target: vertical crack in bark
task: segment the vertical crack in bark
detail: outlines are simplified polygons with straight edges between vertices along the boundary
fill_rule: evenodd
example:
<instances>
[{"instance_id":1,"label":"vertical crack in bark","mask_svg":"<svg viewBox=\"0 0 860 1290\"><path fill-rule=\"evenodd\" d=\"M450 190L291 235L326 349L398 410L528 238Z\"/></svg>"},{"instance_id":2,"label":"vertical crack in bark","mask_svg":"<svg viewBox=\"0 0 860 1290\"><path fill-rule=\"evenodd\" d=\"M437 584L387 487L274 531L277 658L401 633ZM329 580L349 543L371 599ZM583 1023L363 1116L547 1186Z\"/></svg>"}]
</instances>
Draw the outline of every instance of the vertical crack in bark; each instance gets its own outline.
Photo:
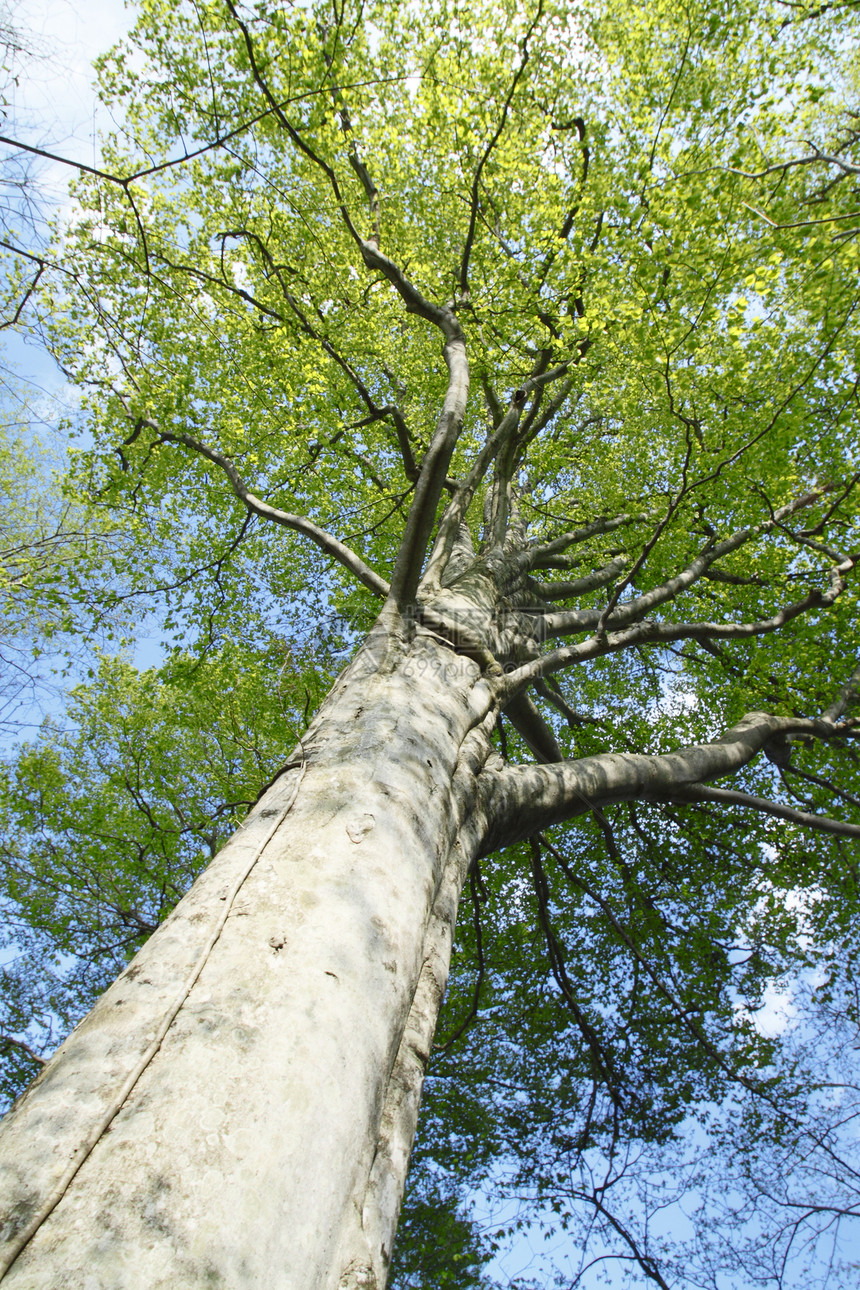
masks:
<instances>
[{"instance_id":1,"label":"vertical crack in bark","mask_svg":"<svg viewBox=\"0 0 860 1290\"><path fill-rule=\"evenodd\" d=\"M413 1140L417 1126L423 1084L439 1014L447 983L459 900L468 870L483 831L474 828L475 820L466 818L470 799L474 804L474 794L462 794L462 776L474 783L492 750L490 739L497 718L492 689L484 698L488 711L475 713L477 719L464 738L452 782L452 808L455 819L454 839L448 852L424 934L423 961L395 1059L390 1072L381 1106L378 1137L356 1223L346 1250L345 1266L337 1284L339 1290L385 1290Z\"/></svg>"},{"instance_id":2,"label":"vertical crack in bark","mask_svg":"<svg viewBox=\"0 0 860 1290\"><path fill-rule=\"evenodd\" d=\"M458 839L451 848L425 933L424 959L400 1044L389 1078L381 1111L379 1136L362 1207L361 1224L374 1280L355 1279L356 1267L348 1280L340 1284L346 1290L368 1285L382 1290L386 1282L408 1165L418 1120L420 1101L438 1015L446 988L459 898L469 861Z\"/></svg>"},{"instance_id":3,"label":"vertical crack in bark","mask_svg":"<svg viewBox=\"0 0 860 1290\"><path fill-rule=\"evenodd\" d=\"M294 788L285 806L278 811L261 844L257 846L237 877L203 949L175 998L164 1014L154 1037L84 1141L76 1148L70 1163L42 1204L10 1243L0 1259L0 1280L4 1279L15 1261L60 1203L80 1170L125 1104L142 1075L158 1052L167 1033L191 992L222 932L239 892L265 850L295 803L305 773L306 763L303 758Z\"/></svg>"}]
</instances>

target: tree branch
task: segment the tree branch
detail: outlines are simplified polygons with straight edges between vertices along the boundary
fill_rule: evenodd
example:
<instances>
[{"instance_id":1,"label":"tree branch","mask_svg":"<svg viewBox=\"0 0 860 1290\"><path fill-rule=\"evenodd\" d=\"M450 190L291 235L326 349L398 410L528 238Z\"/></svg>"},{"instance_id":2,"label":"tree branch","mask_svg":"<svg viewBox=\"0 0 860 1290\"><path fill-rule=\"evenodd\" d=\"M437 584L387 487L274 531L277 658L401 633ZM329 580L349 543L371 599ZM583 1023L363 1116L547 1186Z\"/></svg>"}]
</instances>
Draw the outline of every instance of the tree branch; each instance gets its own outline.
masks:
<instances>
[{"instance_id":1,"label":"tree branch","mask_svg":"<svg viewBox=\"0 0 860 1290\"><path fill-rule=\"evenodd\" d=\"M547 945L552 973L564 999L573 1015L582 1036L590 1052L595 1075L603 1082L614 1105L620 1111L624 1109L620 1081L616 1075L611 1054L602 1042L598 1033L588 1020L581 1008L567 972L563 950L553 928L549 913L549 887L541 860L539 840L534 836L530 841L531 865L534 888L537 899L539 919Z\"/></svg>"},{"instance_id":2,"label":"tree branch","mask_svg":"<svg viewBox=\"0 0 860 1290\"><path fill-rule=\"evenodd\" d=\"M491 821L483 846L483 853L529 838L549 827L617 801L664 799L687 787L701 787L705 782L732 774L750 762L775 736L801 734L829 740L854 731L855 723L837 723L751 713L716 740L664 754L604 754L547 765L514 766L488 772L483 789L487 797L486 818Z\"/></svg>"},{"instance_id":3,"label":"tree branch","mask_svg":"<svg viewBox=\"0 0 860 1290\"><path fill-rule=\"evenodd\" d=\"M742 623L691 622L663 623L645 621L619 631L595 634L580 644L562 648L537 658L508 674L507 684L511 690L579 662L642 644L665 643L685 639L699 640L706 645L714 639L742 639L773 632L810 609L828 607L838 598L845 586L844 576L856 563L851 557L831 571L829 589L824 592L815 589L800 601L789 604L768 619ZM596 611L583 611L579 616L580 623Z\"/></svg>"},{"instance_id":4,"label":"tree branch","mask_svg":"<svg viewBox=\"0 0 860 1290\"><path fill-rule=\"evenodd\" d=\"M136 429L145 426L155 432L159 440L183 445L221 468L227 476L236 496L246 507L249 512L308 537L324 552L343 566L377 597L386 597L389 590L388 584L378 575L351 549L307 517L283 511L265 502L250 491L237 470L232 460L189 435L181 432L166 432L150 420L138 419Z\"/></svg>"},{"instance_id":5,"label":"tree branch","mask_svg":"<svg viewBox=\"0 0 860 1290\"><path fill-rule=\"evenodd\" d=\"M838 721L844 714L848 707L857 697L860 686L860 666L859 664L847 682L841 688L837 696L822 715L822 720L829 721Z\"/></svg>"},{"instance_id":6,"label":"tree branch","mask_svg":"<svg viewBox=\"0 0 860 1290\"><path fill-rule=\"evenodd\" d=\"M712 802L720 804L742 806L806 827L841 836L860 838L860 826L792 808L773 801L739 791L703 786L698 784L680 788L664 794L659 794L654 800L682 803L691 802Z\"/></svg>"},{"instance_id":7,"label":"tree branch","mask_svg":"<svg viewBox=\"0 0 860 1290\"><path fill-rule=\"evenodd\" d=\"M774 527L781 527L780 520L814 503L833 488L830 484L813 490L783 507L761 524L747 527L706 549L681 572L649 591L617 607L617 587L615 608L611 602L604 610L562 611L547 616L544 621L545 633L549 636L575 632L597 627L598 633L606 627L617 629L637 620L658 606L671 601L698 581L714 563ZM845 563L851 558L837 555ZM798 537L797 542L810 542Z\"/></svg>"},{"instance_id":8,"label":"tree branch","mask_svg":"<svg viewBox=\"0 0 860 1290\"><path fill-rule=\"evenodd\" d=\"M462 256L460 272L460 292L463 297L468 297L469 292L468 277L469 261L475 234L478 211L478 192L483 170L504 129L516 89L529 60L528 41L542 16L543 0L539 0L537 11L523 39L521 47L522 55L519 67L515 73L505 100L500 121L496 130L487 145L474 172L470 200L470 218Z\"/></svg>"},{"instance_id":9,"label":"tree branch","mask_svg":"<svg viewBox=\"0 0 860 1290\"><path fill-rule=\"evenodd\" d=\"M774 222L762 211L748 203L742 203L747 209L765 221L770 227L780 230L786 230L798 228L806 228L853 220L860 218L860 210L836 216L783 223Z\"/></svg>"},{"instance_id":10,"label":"tree branch","mask_svg":"<svg viewBox=\"0 0 860 1290\"><path fill-rule=\"evenodd\" d=\"M444 512L422 582L422 591L431 594L439 588L452 551L476 490L486 473L490 463L515 431L519 421L525 396L523 390L517 390L512 397L506 412L478 455L467 477L459 486Z\"/></svg>"},{"instance_id":11,"label":"tree branch","mask_svg":"<svg viewBox=\"0 0 860 1290\"><path fill-rule=\"evenodd\" d=\"M535 690L544 700L552 705L564 718L568 726L573 730L578 729L585 725L604 726L605 722L598 718L586 713L581 713L572 708L558 688L554 688L558 684L553 678L551 682L541 679L535 682Z\"/></svg>"},{"instance_id":12,"label":"tree branch","mask_svg":"<svg viewBox=\"0 0 860 1290\"><path fill-rule=\"evenodd\" d=\"M232 0L227 0L227 8L242 34L253 78L258 87L268 102L276 119L294 144L312 163L320 169L329 181L340 215L348 232L361 249L364 245L364 241L353 223L334 170L304 139L289 120L269 88L260 68L249 28L239 15ZM326 86L326 92L331 93L331 86Z\"/></svg>"},{"instance_id":13,"label":"tree branch","mask_svg":"<svg viewBox=\"0 0 860 1290\"><path fill-rule=\"evenodd\" d=\"M524 693L519 693L512 698L502 711L526 743L540 763L556 763L564 760L564 756L551 729L530 697Z\"/></svg>"},{"instance_id":14,"label":"tree branch","mask_svg":"<svg viewBox=\"0 0 860 1290\"><path fill-rule=\"evenodd\" d=\"M635 1239L632 1235L606 1206L596 1190L592 1194L582 1191L573 1191L571 1196L582 1200L593 1207L619 1235L631 1251L632 1260L636 1262L647 1278L655 1283L662 1290L671 1290L654 1260L640 1249Z\"/></svg>"},{"instance_id":15,"label":"tree branch","mask_svg":"<svg viewBox=\"0 0 860 1290\"><path fill-rule=\"evenodd\" d=\"M422 462L413 500L399 547L391 582L390 599L401 613L413 602L418 586L426 550L435 522L438 503L446 484L448 468L462 428L469 388L469 370L464 338L454 315L450 314L454 327L447 337L443 351L449 374L448 386L433 438Z\"/></svg>"},{"instance_id":16,"label":"tree branch","mask_svg":"<svg viewBox=\"0 0 860 1290\"><path fill-rule=\"evenodd\" d=\"M489 436L467 476L457 489L440 521L434 545L421 583L422 593L432 594L439 589L452 550L476 491L491 465L516 436L526 399L532 391L542 388L552 380L559 379L566 373L569 363L564 363L547 372L539 372L536 367L529 378L512 395L504 416L493 394L491 413L496 422L493 433ZM566 382L563 391L553 403L553 407L567 396L569 388ZM496 421L496 410L500 415ZM485 395L488 388L485 382Z\"/></svg>"},{"instance_id":17,"label":"tree branch","mask_svg":"<svg viewBox=\"0 0 860 1290\"><path fill-rule=\"evenodd\" d=\"M32 1061L41 1067L47 1065L47 1059L38 1054L29 1044L6 1033L0 1034L0 1044L7 1044L15 1047L21 1051Z\"/></svg>"},{"instance_id":18,"label":"tree branch","mask_svg":"<svg viewBox=\"0 0 860 1290\"><path fill-rule=\"evenodd\" d=\"M534 546L521 553L518 558L518 565L522 571L545 568L570 568L569 557L564 555L570 546L586 541L591 537L612 532L621 527L635 523L643 523L654 517L648 511L632 514L624 514L611 518L600 518L576 529L565 533L547 543Z\"/></svg>"},{"instance_id":19,"label":"tree branch","mask_svg":"<svg viewBox=\"0 0 860 1290\"><path fill-rule=\"evenodd\" d=\"M806 140L807 145L813 150L811 155L774 164L759 172L748 172L732 167L727 168L728 172L744 178L756 180L761 179L775 173L783 173L790 168L809 165L819 162L835 166L847 174L860 174L860 167L852 165L837 157L821 152L811 140Z\"/></svg>"},{"instance_id":20,"label":"tree branch","mask_svg":"<svg viewBox=\"0 0 860 1290\"><path fill-rule=\"evenodd\" d=\"M280 113L289 106L320 95L392 83L400 77L381 77L351 83L347 85L324 86L316 90L308 89L299 94L274 103L268 108L242 122L231 130L218 136L211 142L176 157L141 169L127 175L118 175L5 136L0 136L0 144L61 164L101 179L120 187L185 164L227 144L270 116Z\"/></svg>"},{"instance_id":21,"label":"tree branch","mask_svg":"<svg viewBox=\"0 0 860 1290\"><path fill-rule=\"evenodd\" d=\"M412 451L409 431L401 411L394 403L380 408L351 363L343 357L331 341L313 326L293 294L287 288L281 279L280 270L261 238L253 230L235 229L220 234L222 241L227 238L246 238L254 243L280 284L282 293L303 332L322 347L350 380L374 420L390 418L394 426L406 476L413 483L418 477L418 470ZM228 291L250 301L264 313L272 312L242 289L222 278L204 275ZM170 266L200 276L202 272L191 266Z\"/></svg>"},{"instance_id":22,"label":"tree branch","mask_svg":"<svg viewBox=\"0 0 860 1290\"><path fill-rule=\"evenodd\" d=\"M575 597L599 588L614 579L623 569L628 561L623 557L616 557L607 564L576 580L563 582L547 583L531 580L529 585L536 595L547 601Z\"/></svg>"}]
</instances>

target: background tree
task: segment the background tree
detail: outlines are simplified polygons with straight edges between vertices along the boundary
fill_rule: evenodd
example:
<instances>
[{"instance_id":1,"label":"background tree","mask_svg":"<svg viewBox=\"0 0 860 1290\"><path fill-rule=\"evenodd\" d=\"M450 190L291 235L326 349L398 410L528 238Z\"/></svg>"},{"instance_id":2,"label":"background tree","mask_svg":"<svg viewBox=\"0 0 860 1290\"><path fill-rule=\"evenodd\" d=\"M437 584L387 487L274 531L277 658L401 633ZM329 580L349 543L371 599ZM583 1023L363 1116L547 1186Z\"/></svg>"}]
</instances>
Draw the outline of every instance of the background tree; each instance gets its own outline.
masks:
<instances>
[{"instance_id":1,"label":"background tree","mask_svg":"<svg viewBox=\"0 0 860 1290\"><path fill-rule=\"evenodd\" d=\"M97 642L103 645L123 634L122 614L115 609L106 615L106 601L117 587L112 566L123 563L126 536L105 512L95 512L85 493L66 476L68 432L74 417L75 394L65 400L46 390L44 380L50 361L43 355L23 373L25 350L16 332L46 268L45 249L53 234L48 217L53 205L44 165L19 148L6 148L0 161L0 261L4 268L0 313L0 582L0 738L14 740L28 726L33 727L48 705L56 712L61 705L62 674ZM32 106L26 109L26 86L36 72L57 71L45 42L28 29L27 17L12 5L0 6L0 129L44 128ZM92 586L84 570L100 566Z\"/></svg>"},{"instance_id":2,"label":"background tree","mask_svg":"<svg viewBox=\"0 0 860 1290\"><path fill-rule=\"evenodd\" d=\"M614 1256L646 1281L717 1285L725 1272L780 1284L797 1250L806 1284L844 1275L838 1231L856 1215L855 1175L849 1159L856 854L856 484L857 129L856 6L607 4L581 14L562 6L284 10L144 5L130 44L101 63L102 93L123 124L76 186L79 208L59 253L41 258L37 326L84 390L92 449L80 455L78 486L134 523L138 543L121 564L127 595L162 594L166 624L224 688L225 668L272 678L278 640L301 640L310 613L337 614L363 643L238 833L41 1076L6 1125L6 1282L35 1287L85 1269L106 1284L261 1284L383 1286L461 888L469 892L447 1016L431 1071L422 1153L460 1187L491 1181L598 1234L575 1276ZM63 911L83 908L54 860L73 800L100 818L139 793L154 832L139 866L85 861L98 916L157 923L199 863L206 830L254 800L247 763L180 808L159 751L144 793L111 765L50 741L24 754L9 782L8 899L58 948ZM671 1199L666 1169L698 1190L701 1222L674 1253L650 1218ZM755 1018L775 984L788 983L812 1018L777 1041ZM165 678L139 681L120 667L103 682L137 691L135 723L156 724ZM255 701L253 746L273 747L272 705ZM700 1139L678 1137L696 1116L709 1137L711 1191L701 1180ZM701 1241L722 1206L734 1235ZM614 1198L638 1185L640 1208L619 1214ZM230 684L246 707L256 685Z\"/></svg>"}]
</instances>

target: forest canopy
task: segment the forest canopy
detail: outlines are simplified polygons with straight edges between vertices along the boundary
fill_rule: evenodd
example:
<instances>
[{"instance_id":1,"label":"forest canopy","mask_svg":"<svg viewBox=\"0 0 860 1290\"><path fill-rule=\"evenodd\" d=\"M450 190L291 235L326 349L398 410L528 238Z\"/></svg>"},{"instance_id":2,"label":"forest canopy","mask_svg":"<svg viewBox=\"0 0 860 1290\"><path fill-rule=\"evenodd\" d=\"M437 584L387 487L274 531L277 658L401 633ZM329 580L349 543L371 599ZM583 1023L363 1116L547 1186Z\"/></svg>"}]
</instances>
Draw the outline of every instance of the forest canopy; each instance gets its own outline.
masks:
<instances>
[{"instance_id":1,"label":"forest canopy","mask_svg":"<svg viewBox=\"0 0 860 1290\"><path fill-rule=\"evenodd\" d=\"M6 323L39 338L80 394L68 461L33 512L33 470L7 468L15 440L0 442L0 488L11 500L0 552L5 639L74 644L78 676L66 706L0 767L0 898L5 916L0 1088L10 1101L171 910L277 775L374 624L397 610L399 639L434 638L476 665L496 695L488 727L494 788L474 801L489 821L464 885L448 990L434 1040L392 1281L395 1288L488 1286L842 1287L857 1269L858 839L860 835L857 422L860 279L860 6L763 0L251 5L142 0L130 36L98 61L98 94L115 121L93 166L70 162L72 206L44 245L5 221ZM509 1278L492 1256L524 1230L552 1233L546 1260ZM144 623L164 644L159 666L139 669L104 634L132 640ZM14 158L52 151L4 138ZM431 683L417 655L409 673L416 690Z\"/></svg>"}]
</instances>

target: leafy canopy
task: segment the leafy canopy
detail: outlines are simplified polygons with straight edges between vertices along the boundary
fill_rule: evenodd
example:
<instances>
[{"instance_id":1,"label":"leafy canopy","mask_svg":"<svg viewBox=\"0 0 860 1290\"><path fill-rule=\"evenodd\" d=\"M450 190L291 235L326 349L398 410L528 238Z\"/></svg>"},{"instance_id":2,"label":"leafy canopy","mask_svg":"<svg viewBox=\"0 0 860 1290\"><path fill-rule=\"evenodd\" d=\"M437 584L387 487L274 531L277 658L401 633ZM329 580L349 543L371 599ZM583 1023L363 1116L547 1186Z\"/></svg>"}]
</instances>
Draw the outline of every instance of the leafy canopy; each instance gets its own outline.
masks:
<instances>
[{"instance_id":1,"label":"leafy canopy","mask_svg":"<svg viewBox=\"0 0 860 1290\"><path fill-rule=\"evenodd\" d=\"M6 901L27 956L7 980L11 1031L24 1035L33 1017L70 1019L171 904L276 767L279 753L323 696L307 653L316 638L328 673L331 642L347 651L374 617L422 505L428 533L463 484L464 549L542 549L525 592L542 611L531 648L503 660L529 681L560 754L663 753L713 738L751 709L795 719L821 717L856 668L856 451L858 252L857 5L666 3L233 6L145 0L130 39L99 62L101 94L119 121L98 166L75 179L76 212L53 258L40 255L31 322L85 391L74 487L131 532L101 605L156 605L178 652L157 675L109 659L73 702L71 733L50 732L23 752L4 780ZM400 1276L412 1285L415 1252L448 1240L464 1268L459 1285L481 1283L474 1224L448 1204L458 1186L518 1195L529 1216L570 1226L594 1240L565 1283L593 1284L592 1256L662 1285L780 1284L796 1250L799 1284L840 1284L840 1229L857 1213L846 1146L855 1109L848 1068L856 1021L856 843L849 834L808 830L801 814L856 818L860 787L850 744L810 741L749 765L734 784L748 799L632 803L599 810L483 862L465 899L451 988L431 1069ZM466 344L472 389L435 493L426 484L449 378L439 348ZM500 726L500 752L522 763L548 745L512 717ZM699 1213L690 1238L651 1218L681 1200ZM760 1014L781 988L800 1019L778 1032ZM32 284L33 256L12 279L14 313ZM104 552L80 555L77 577L97 579ZM794 809L790 819L750 808L751 798ZM35 953L55 955L56 975L38 974ZM704 560L684 586L671 581Z\"/></svg>"}]
</instances>

